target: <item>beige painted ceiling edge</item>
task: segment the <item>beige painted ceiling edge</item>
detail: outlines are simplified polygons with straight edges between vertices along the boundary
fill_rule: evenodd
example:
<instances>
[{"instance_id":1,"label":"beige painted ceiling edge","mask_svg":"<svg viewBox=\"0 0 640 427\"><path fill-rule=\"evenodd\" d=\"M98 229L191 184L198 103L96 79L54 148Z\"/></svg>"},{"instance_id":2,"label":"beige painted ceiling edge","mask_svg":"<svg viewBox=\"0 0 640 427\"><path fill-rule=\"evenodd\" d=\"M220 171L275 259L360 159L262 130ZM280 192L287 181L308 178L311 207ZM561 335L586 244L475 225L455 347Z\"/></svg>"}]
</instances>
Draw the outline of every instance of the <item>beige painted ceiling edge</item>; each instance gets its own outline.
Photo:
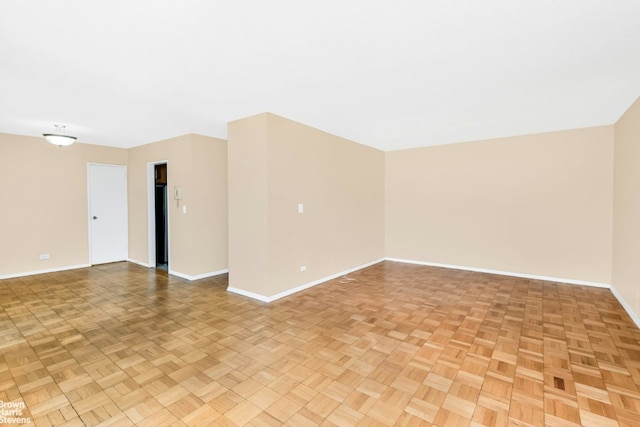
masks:
<instances>
[{"instance_id":1,"label":"beige painted ceiling edge","mask_svg":"<svg viewBox=\"0 0 640 427\"><path fill-rule=\"evenodd\" d=\"M150 1L4 0L0 4L0 132L37 136L63 125L82 142L119 147L133 147L190 132L226 139L227 122L268 111L384 151L613 124L640 94L640 1L624 0L377 1L223 0Z\"/></svg>"}]
</instances>

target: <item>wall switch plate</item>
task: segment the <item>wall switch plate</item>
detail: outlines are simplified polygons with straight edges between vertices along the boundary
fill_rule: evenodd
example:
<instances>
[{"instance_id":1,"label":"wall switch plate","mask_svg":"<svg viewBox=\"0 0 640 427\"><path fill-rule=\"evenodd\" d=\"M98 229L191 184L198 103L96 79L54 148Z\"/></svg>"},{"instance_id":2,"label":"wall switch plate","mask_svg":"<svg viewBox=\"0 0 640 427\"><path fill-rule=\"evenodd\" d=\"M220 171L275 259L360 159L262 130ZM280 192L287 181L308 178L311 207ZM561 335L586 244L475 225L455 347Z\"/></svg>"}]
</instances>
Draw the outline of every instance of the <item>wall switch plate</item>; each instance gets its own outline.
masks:
<instances>
[{"instance_id":1,"label":"wall switch plate","mask_svg":"<svg viewBox=\"0 0 640 427\"><path fill-rule=\"evenodd\" d=\"M185 205L183 205L183 214L186 214L187 212L187 206Z\"/></svg>"},{"instance_id":2,"label":"wall switch plate","mask_svg":"<svg viewBox=\"0 0 640 427\"><path fill-rule=\"evenodd\" d=\"M307 266L303 265L301 266L300 267L300 271L302 272L306 271L306 267Z\"/></svg>"},{"instance_id":3,"label":"wall switch plate","mask_svg":"<svg viewBox=\"0 0 640 427\"><path fill-rule=\"evenodd\" d=\"M298 206L298 213L302 214L303 212L304 214L304 207L303 203L299 203Z\"/></svg>"}]
</instances>

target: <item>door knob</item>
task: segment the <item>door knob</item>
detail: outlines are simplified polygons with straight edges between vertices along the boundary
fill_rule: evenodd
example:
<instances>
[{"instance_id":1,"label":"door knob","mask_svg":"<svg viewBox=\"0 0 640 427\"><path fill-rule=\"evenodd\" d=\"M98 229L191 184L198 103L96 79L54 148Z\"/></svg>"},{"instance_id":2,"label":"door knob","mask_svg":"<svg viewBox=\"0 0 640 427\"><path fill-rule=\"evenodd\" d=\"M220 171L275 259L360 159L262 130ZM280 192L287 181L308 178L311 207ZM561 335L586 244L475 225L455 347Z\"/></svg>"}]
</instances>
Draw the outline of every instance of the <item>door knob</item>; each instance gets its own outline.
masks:
<instances>
[{"instance_id":1,"label":"door knob","mask_svg":"<svg viewBox=\"0 0 640 427\"><path fill-rule=\"evenodd\" d=\"M96 216L91 217L95 220L99 217Z\"/></svg>"}]
</instances>

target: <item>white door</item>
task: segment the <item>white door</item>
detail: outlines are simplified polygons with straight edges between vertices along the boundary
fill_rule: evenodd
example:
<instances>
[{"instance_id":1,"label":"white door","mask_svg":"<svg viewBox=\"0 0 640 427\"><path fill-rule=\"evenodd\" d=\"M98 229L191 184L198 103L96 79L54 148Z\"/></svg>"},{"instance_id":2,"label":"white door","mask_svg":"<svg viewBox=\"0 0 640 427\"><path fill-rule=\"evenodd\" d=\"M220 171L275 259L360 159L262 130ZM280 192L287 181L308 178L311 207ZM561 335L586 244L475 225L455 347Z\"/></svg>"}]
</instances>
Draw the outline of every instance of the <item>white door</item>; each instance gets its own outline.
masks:
<instances>
[{"instance_id":1,"label":"white door","mask_svg":"<svg viewBox=\"0 0 640 427\"><path fill-rule=\"evenodd\" d=\"M128 225L127 202L127 187L126 166L88 164L89 217L90 247L91 265L127 260L128 256Z\"/></svg>"}]
</instances>

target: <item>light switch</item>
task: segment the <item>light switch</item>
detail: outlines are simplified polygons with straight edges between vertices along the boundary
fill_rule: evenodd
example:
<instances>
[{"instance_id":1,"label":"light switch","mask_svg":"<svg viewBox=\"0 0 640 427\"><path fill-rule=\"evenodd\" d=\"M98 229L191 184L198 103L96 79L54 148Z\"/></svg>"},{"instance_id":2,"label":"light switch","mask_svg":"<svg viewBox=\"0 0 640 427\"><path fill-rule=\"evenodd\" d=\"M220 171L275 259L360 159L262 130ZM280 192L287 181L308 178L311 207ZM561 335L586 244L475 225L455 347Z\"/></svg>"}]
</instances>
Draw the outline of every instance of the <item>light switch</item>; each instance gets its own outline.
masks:
<instances>
[{"instance_id":1,"label":"light switch","mask_svg":"<svg viewBox=\"0 0 640 427\"><path fill-rule=\"evenodd\" d=\"M298 206L298 213L302 214L303 212L304 214L304 207L303 203L299 203Z\"/></svg>"},{"instance_id":2,"label":"light switch","mask_svg":"<svg viewBox=\"0 0 640 427\"><path fill-rule=\"evenodd\" d=\"M183 205L183 214L186 214L187 212L187 206L185 205Z\"/></svg>"}]
</instances>

